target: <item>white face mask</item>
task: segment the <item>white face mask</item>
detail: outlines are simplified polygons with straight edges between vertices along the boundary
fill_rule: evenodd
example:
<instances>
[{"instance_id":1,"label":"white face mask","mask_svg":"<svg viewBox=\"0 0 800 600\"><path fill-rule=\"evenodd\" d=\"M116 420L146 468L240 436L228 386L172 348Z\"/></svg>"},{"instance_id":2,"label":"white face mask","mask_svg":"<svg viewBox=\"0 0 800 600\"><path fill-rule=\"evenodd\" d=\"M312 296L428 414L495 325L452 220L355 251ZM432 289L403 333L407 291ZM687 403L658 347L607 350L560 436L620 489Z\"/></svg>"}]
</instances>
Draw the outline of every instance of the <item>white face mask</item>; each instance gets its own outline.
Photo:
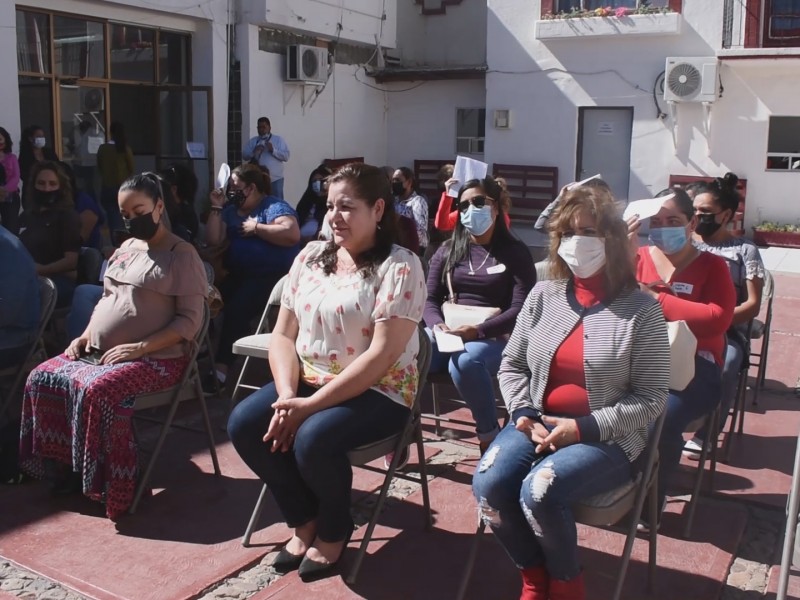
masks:
<instances>
[{"instance_id":1,"label":"white face mask","mask_svg":"<svg viewBox=\"0 0 800 600\"><path fill-rule=\"evenodd\" d=\"M46 144L46 138L44 137L38 137L34 138L34 146L37 148L44 148Z\"/></svg>"},{"instance_id":2,"label":"white face mask","mask_svg":"<svg viewBox=\"0 0 800 600\"><path fill-rule=\"evenodd\" d=\"M569 238L562 239L557 253L565 262L576 277L581 278L587 278L597 273L606 264L605 239L596 237L575 235Z\"/></svg>"}]
</instances>

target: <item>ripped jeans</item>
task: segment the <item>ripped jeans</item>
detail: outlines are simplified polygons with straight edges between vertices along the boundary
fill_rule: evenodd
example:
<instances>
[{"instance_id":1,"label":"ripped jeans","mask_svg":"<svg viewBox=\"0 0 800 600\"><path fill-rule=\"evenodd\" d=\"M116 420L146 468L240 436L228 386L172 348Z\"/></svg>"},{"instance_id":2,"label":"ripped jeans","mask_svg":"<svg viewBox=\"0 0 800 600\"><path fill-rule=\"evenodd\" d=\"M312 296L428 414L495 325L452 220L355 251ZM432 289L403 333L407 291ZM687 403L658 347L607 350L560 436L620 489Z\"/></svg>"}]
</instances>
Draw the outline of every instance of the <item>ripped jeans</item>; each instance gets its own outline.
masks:
<instances>
[{"instance_id":1,"label":"ripped jeans","mask_svg":"<svg viewBox=\"0 0 800 600\"><path fill-rule=\"evenodd\" d=\"M546 566L551 578L569 581L580 574L576 526L571 507L577 501L609 491L631 480L632 474L631 464L622 449L615 444L597 443L578 443L561 449L543 458L535 453L535 447L528 436L518 431L510 424L504 428L484 455L473 477L473 492L478 502L481 515L519 569Z\"/></svg>"}]
</instances>

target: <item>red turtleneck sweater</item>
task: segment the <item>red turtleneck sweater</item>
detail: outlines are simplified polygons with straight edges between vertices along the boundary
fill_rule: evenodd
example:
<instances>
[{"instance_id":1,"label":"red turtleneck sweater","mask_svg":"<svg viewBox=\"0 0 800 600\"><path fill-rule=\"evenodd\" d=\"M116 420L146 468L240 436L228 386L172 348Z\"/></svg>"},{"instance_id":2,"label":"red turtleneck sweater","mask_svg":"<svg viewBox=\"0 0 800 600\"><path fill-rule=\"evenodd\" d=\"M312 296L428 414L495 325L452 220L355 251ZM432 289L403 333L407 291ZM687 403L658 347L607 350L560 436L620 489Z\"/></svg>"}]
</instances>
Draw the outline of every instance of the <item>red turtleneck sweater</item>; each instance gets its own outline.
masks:
<instances>
[{"instance_id":1,"label":"red turtleneck sweater","mask_svg":"<svg viewBox=\"0 0 800 600\"><path fill-rule=\"evenodd\" d=\"M558 416L575 417L585 416L590 414L583 363L584 358L583 347L584 326L581 319L566 339L561 344L553 357L543 401L545 414ZM585 279L574 278L574 289L577 301L585 308L589 308L603 301L606 297L604 286L605 271Z\"/></svg>"}]
</instances>

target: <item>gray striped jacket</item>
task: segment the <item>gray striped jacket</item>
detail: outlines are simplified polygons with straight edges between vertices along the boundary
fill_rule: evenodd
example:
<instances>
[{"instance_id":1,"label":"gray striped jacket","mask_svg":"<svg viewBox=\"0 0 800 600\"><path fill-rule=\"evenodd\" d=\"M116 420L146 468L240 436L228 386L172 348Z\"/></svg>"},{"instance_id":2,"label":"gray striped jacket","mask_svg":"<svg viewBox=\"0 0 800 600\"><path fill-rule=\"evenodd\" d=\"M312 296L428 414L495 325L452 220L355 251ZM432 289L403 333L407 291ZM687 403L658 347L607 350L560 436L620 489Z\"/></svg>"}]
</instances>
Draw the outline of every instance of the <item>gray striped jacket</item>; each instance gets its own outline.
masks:
<instances>
[{"instance_id":1,"label":"gray striped jacket","mask_svg":"<svg viewBox=\"0 0 800 600\"><path fill-rule=\"evenodd\" d=\"M669 374L669 347L666 323L660 306L655 300L637 290L620 296L608 306L601 304L585 310L576 300L571 280L537 282L526 300L504 352L498 376L503 398L510 413L535 417L542 414L544 394L554 353L582 318L584 329L584 369L591 415L578 418L582 441L605 441L617 443L633 462L647 444L647 427L664 409L668 392Z\"/></svg>"}]
</instances>

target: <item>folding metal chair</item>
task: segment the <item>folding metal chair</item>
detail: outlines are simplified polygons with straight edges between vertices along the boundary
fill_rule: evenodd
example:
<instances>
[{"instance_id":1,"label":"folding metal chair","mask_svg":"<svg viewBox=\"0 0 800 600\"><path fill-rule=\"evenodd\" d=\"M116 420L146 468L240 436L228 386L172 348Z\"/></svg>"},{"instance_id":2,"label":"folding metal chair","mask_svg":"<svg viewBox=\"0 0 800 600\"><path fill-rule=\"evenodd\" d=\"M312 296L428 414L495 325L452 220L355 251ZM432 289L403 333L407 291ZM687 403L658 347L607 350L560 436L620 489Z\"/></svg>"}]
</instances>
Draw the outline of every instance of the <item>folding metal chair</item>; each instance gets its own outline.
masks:
<instances>
[{"instance_id":1,"label":"folding metal chair","mask_svg":"<svg viewBox=\"0 0 800 600\"><path fill-rule=\"evenodd\" d=\"M271 336L270 332L277 317L277 313L281 304L281 298L284 286L288 278L288 274L279 280L273 288L256 329L255 334L241 338L235 342L232 348L232 354L245 357L244 362L231 397L229 407L229 415L235 406L241 389L256 391L261 388L252 385L243 383L249 366L251 358L266 360L268 356L269 341Z\"/></svg>"},{"instance_id":2,"label":"folding metal chair","mask_svg":"<svg viewBox=\"0 0 800 600\"><path fill-rule=\"evenodd\" d=\"M774 278L770 272L766 270L762 299L762 304L766 299L766 309L765 320L754 319L751 335L751 339L762 339L760 352L750 352L750 365L757 368L756 382L753 388L753 397L752 404L757 406L759 391L764 387L768 353L770 338L774 295L775 291ZM740 422L743 423L743 411L740 415Z\"/></svg>"},{"instance_id":3,"label":"folding metal chair","mask_svg":"<svg viewBox=\"0 0 800 600\"><path fill-rule=\"evenodd\" d=\"M180 382L176 385L161 391L138 395L134 401L133 412L164 406L169 406L167 415L162 424L159 436L146 467L139 480L132 504L129 510L130 514L135 513L167 435L171 427L189 429L172 424L180 402L196 398L200 403L215 475L221 476L209 415L201 384L197 358L200 345L206 335L210 317L208 306L204 304L204 314L202 324L193 341L186 368Z\"/></svg>"},{"instance_id":4,"label":"folding metal chair","mask_svg":"<svg viewBox=\"0 0 800 600\"><path fill-rule=\"evenodd\" d=\"M721 409L719 404L713 412L694 421L687 426L686 432L697 432L701 427L705 428L706 433L699 457L693 489L688 507L688 512L683 534L686 539L690 537L697 504L699 500L705 468L706 461L710 460L708 484L708 494L713 493L713 482L716 470L718 437L720 425Z\"/></svg>"},{"instance_id":5,"label":"folding metal chair","mask_svg":"<svg viewBox=\"0 0 800 600\"><path fill-rule=\"evenodd\" d=\"M429 531L432 526L432 518L421 426L420 400L430 365L431 343L426 333L421 327L418 332L420 349L417 361L419 376L418 391L407 422L401 433L355 449L347 454L351 464L374 472L385 473L385 477L351 571L347 578L347 584L354 584L383 506L391 483L395 477L414 482L418 480L396 470L401 452L412 443L416 443L420 470L420 476L425 514L425 529ZM253 530L259 519L268 488L264 484L242 540L242 546L249 546ZM366 464L393 452L394 456L388 469L384 469Z\"/></svg>"},{"instance_id":6,"label":"folding metal chair","mask_svg":"<svg viewBox=\"0 0 800 600\"><path fill-rule=\"evenodd\" d=\"M627 533L614 593L613 600L620 599L633 547L637 534L637 527L646 498L648 502L649 523L656 523L658 519L658 446L665 416L663 411L656 421L645 451L645 467L634 480L607 493L595 496L578 503L572 507L576 522L589 526L607 528L619 524L627 517L629 521L625 529ZM461 600L465 597L476 559L481 539L487 524L481 519L473 539L456 600ZM648 592L652 591L657 567L657 527L651 527L648 532L649 552L647 587Z\"/></svg>"},{"instance_id":7,"label":"folding metal chair","mask_svg":"<svg viewBox=\"0 0 800 600\"><path fill-rule=\"evenodd\" d=\"M453 383L448 371L437 373L429 373L427 381L431 388L431 393L433 413L423 413L421 418L434 421L434 430L436 435L441 437L441 422L444 422L468 426L475 426L474 421L468 421L441 415L441 403L442 387L453 386ZM505 411L505 406L502 400L502 396L496 376L493 379L497 411ZM459 398L449 398L451 402L464 406L466 406L465 402Z\"/></svg>"},{"instance_id":8,"label":"folding metal chair","mask_svg":"<svg viewBox=\"0 0 800 600\"><path fill-rule=\"evenodd\" d=\"M39 277L40 295L40 315L35 336L33 337L24 359L20 364L0 371L0 379L11 379L12 383L5 398L0 401L0 419L2 419L19 390L26 375L26 367L35 357L43 360L47 358L43 340L43 334L52 316L57 299L57 291L52 281L45 277Z\"/></svg>"}]
</instances>

